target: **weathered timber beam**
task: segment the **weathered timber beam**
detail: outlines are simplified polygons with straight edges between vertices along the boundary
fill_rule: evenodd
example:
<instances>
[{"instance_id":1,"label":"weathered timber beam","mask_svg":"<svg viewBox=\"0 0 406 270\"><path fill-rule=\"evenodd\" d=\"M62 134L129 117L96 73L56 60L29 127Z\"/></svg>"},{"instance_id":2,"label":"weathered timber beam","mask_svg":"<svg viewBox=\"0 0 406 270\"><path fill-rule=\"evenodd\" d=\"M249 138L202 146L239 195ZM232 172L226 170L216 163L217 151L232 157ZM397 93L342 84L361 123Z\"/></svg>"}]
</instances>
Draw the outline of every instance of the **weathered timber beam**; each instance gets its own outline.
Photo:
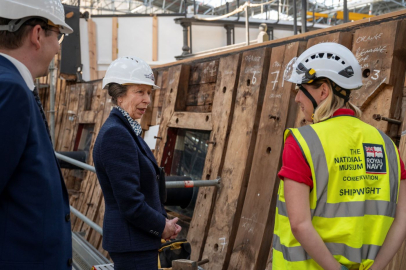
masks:
<instances>
[{"instance_id":1,"label":"weathered timber beam","mask_svg":"<svg viewBox=\"0 0 406 270\"><path fill-rule=\"evenodd\" d=\"M206 130L211 131L213 126L212 121L211 113L206 113L184 112L175 112L172 116L168 124L168 127L176 128L189 129L202 130Z\"/></svg>"}]
</instances>

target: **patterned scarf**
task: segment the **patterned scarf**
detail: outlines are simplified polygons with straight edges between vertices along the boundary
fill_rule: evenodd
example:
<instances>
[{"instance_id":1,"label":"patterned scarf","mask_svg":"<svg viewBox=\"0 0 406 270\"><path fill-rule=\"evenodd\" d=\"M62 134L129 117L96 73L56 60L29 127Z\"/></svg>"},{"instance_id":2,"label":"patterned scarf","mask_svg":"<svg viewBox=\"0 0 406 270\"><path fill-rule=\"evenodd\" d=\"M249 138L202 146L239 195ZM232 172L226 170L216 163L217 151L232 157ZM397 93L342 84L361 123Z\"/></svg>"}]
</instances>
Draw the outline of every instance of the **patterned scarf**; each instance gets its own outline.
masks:
<instances>
[{"instance_id":1,"label":"patterned scarf","mask_svg":"<svg viewBox=\"0 0 406 270\"><path fill-rule=\"evenodd\" d=\"M142 132L142 129L140 124L136 121L130 117L129 113L124 110L120 107L116 105L115 108L117 108L123 115L128 121L133 129L137 136L140 136Z\"/></svg>"}]
</instances>

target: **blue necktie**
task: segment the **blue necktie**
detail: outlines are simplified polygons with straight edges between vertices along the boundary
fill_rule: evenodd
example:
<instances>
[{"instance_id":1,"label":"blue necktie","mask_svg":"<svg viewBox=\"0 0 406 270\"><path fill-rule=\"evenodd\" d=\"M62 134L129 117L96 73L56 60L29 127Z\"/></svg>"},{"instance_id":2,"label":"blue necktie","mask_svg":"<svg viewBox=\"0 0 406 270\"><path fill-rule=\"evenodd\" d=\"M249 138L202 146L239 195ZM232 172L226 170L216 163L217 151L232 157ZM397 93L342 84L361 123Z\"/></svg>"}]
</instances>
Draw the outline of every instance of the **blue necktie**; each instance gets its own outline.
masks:
<instances>
[{"instance_id":1,"label":"blue necktie","mask_svg":"<svg viewBox=\"0 0 406 270\"><path fill-rule=\"evenodd\" d=\"M41 114L42 117L45 124L48 135L52 144L52 140L51 138L49 129L48 125L43 108L42 104L40 100L37 88L33 88L35 89L32 91L37 104L40 110Z\"/></svg>"}]
</instances>

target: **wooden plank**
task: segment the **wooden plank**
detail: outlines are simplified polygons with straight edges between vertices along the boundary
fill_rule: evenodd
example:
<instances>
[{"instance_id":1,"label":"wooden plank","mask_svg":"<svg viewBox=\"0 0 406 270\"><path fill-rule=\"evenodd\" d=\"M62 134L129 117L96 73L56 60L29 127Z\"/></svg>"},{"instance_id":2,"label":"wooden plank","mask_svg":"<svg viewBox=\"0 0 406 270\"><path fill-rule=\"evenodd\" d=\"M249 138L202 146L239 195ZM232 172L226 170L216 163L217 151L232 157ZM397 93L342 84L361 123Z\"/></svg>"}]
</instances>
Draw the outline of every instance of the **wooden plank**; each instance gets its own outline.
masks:
<instances>
[{"instance_id":1,"label":"wooden plank","mask_svg":"<svg viewBox=\"0 0 406 270\"><path fill-rule=\"evenodd\" d=\"M158 61L158 19L156 15L152 18L152 56L152 61Z\"/></svg>"},{"instance_id":2,"label":"wooden plank","mask_svg":"<svg viewBox=\"0 0 406 270\"><path fill-rule=\"evenodd\" d=\"M141 124L142 130L149 130L149 128L152 124L153 110L153 106L155 98L155 95L157 90L153 90L150 96L151 102L147 109L145 113L142 117L141 120Z\"/></svg>"},{"instance_id":3,"label":"wooden plank","mask_svg":"<svg viewBox=\"0 0 406 270\"><path fill-rule=\"evenodd\" d=\"M204 268L210 270L226 269L230 258L240 217L243 203L255 145L258 126L261 113L270 59L269 60L270 48L260 48L262 49L244 52L242 58L242 62L231 130L223 169L221 175L221 184L214 209L209 231L203 254L203 258L210 258L210 262Z\"/></svg>"},{"instance_id":4,"label":"wooden plank","mask_svg":"<svg viewBox=\"0 0 406 270\"><path fill-rule=\"evenodd\" d=\"M352 45L352 33L350 32L335 32L337 33L328 34L313 38L309 39L307 43L307 48L309 48L317 44L329 42L338 43L345 46L349 49L351 49Z\"/></svg>"},{"instance_id":5,"label":"wooden plank","mask_svg":"<svg viewBox=\"0 0 406 270\"><path fill-rule=\"evenodd\" d=\"M189 129L202 130L206 130L211 131L213 126L212 121L211 113L204 113L184 112L174 112L168 124L168 127L176 128Z\"/></svg>"},{"instance_id":6,"label":"wooden plank","mask_svg":"<svg viewBox=\"0 0 406 270\"><path fill-rule=\"evenodd\" d=\"M200 106L186 106L186 111L188 112L205 113L212 112L212 107L214 106L210 105L202 105Z\"/></svg>"},{"instance_id":7,"label":"wooden plank","mask_svg":"<svg viewBox=\"0 0 406 270\"><path fill-rule=\"evenodd\" d=\"M168 85L168 70L164 70L166 71L162 71L158 72L157 85L161 87L156 94L154 102L154 107L151 125L159 125L161 121L162 114L164 107L164 101Z\"/></svg>"},{"instance_id":8,"label":"wooden plank","mask_svg":"<svg viewBox=\"0 0 406 270\"><path fill-rule=\"evenodd\" d=\"M116 60L118 56L118 26L119 28L118 21L118 17L112 17L112 61Z\"/></svg>"},{"instance_id":9,"label":"wooden plank","mask_svg":"<svg viewBox=\"0 0 406 270\"><path fill-rule=\"evenodd\" d=\"M392 138L398 135L398 126L389 123L384 121L377 123L372 118L373 114L379 114L386 117L393 118L400 118L401 104L406 64L402 57L406 51L405 39L406 21L392 21L375 26L367 27L357 30L354 34L352 51L356 56L361 65L363 73L363 87L352 94L351 101L361 108L363 112L362 120L377 127L386 133Z\"/></svg>"},{"instance_id":10,"label":"wooden plank","mask_svg":"<svg viewBox=\"0 0 406 270\"><path fill-rule=\"evenodd\" d=\"M212 105L216 84L217 83L206 83L204 84L194 85L190 85L188 91L186 99L186 106L197 106L208 105Z\"/></svg>"},{"instance_id":11,"label":"wooden plank","mask_svg":"<svg viewBox=\"0 0 406 270\"><path fill-rule=\"evenodd\" d=\"M97 48L96 29L96 25L92 19L88 19L87 24L88 22L88 35L89 55L89 60L90 76L90 80L96 80L98 75L97 70Z\"/></svg>"},{"instance_id":12,"label":"wooden plank","mask_svg":"<svg viewBox=\"0 0 406 270\"><path fill-rule=\"evenodd\" d=\"M184 93L186 90L190 71L190 67L186 65L178 65L180 66L170 67L168 75L169 81L167 90L165 94L165 102L159 129L157 142L155 150L155 156L159 166L160 165L163 154L164 147L167 139L167 126L175 110L176 100L177 100L178 92Z\"/></svg>"},{"instance_id":13,"label":"wooden plank","mask_svg":"<svg viewBox=\"0 0 406 270\"><path fill-rule=\"evenodd\" d=\"M272 49L267 85L254 154L245 200L233 250L230 261L229 269L265 269L272 242L276 197L279 181L277 173L281 165L281 155L283 148L283 134L286 126L293 126L296 117L295 90L295 84L283 81L284 68L291 59L301 54L306 49L306 42L295 42Z\"/></svg>"},{"instance_id":14,"label":"wooden plank","mask_svg":"<svg viewBox=\"0 0 406 270\"><path fill-rule=\"evenodd\" d=\"M208 61L210 62L196 63L192 65L191 64L190 72L189 85L199 84L210 83L215 83L217 79L217 74L218 70L219 60Z\"/></svg>"},{"instance_id":15,"label":"wooden plank","mask_svg":"<svg viewBox=\"0 0 406 270\"><path fill-rule=\"evenodd\" d=\"M66 107L65 102L66 104L66 88L67 90L66 81L62 79L62 84L60 87L60 92L58 102L58 104L56 108L55 127L55 137L54 148L58 150L57 145L59 139L60 133L61 135L60 130L62 126L62 116Z\"/></svg>"},{"instance_id":16,"label":"wooden plank","mask_svg":"<svg viewBox=\"0 0 406 270\"><path fill-rule=\"evenodd\" d=\"M161 89L162 87L162 83L163 71L159 71L161 72L156 72L157 76L155 77L156 79L156 85L160 87L160 89L158 89L154 90L153 97L154 95L153 101L151 101L151 105L150 106L152 109L151 122L151 126L157 125L158 104L159 102Z\"/></svg>"},{"instance_id":17,"label":"wooden plank","mask_svg":"<svg viewBox=\"0 0 406 270\"><path fill-rule=\"evenodd\" d=\"M216 144L209 144L207 151L203 173L203 179L209 180L215 179L220 175L224 162L226 148L227 144L227 136L230 129L237 87L238 80L240 72L241 55L237 54L220 59L219 65L219 69L213 102L212 120L213 124L213 129L210 135L210 140ZM205 188L199 188L199 191L195 206L194 211L187 238L191 244L192 248L191 259L197 261L201 257L205 243L212 215L214 204L214 200L216 197L216 187L207 187Z\"/></svg>"}]
</instances>

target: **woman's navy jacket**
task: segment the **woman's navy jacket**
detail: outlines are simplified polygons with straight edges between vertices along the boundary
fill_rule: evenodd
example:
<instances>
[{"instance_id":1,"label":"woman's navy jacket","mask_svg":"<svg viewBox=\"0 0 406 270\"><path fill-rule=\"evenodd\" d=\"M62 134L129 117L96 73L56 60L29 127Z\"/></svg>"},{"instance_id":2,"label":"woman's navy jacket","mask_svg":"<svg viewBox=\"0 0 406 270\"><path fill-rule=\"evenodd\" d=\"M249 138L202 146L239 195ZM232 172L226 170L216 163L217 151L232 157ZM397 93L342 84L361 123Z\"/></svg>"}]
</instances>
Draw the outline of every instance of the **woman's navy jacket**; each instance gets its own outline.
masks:
<instances>
[{"instance_id":1,"label":"woman's navy jacket","mask_svg":"<svg viewBox=\"0 0 406 270\"><path fill-rule=\"evenodd\" d=\"M143 139L136 135L129 123L118 109L114 108L101 129L94 145L93 158L97 174L105 199L105 212L103 228L103 248L110 252L122 252L156 250L161 246L161 236L166 223L165 212L159 196L158 174L159 168L151 151Z\"/></svg>"}]
</instances>

